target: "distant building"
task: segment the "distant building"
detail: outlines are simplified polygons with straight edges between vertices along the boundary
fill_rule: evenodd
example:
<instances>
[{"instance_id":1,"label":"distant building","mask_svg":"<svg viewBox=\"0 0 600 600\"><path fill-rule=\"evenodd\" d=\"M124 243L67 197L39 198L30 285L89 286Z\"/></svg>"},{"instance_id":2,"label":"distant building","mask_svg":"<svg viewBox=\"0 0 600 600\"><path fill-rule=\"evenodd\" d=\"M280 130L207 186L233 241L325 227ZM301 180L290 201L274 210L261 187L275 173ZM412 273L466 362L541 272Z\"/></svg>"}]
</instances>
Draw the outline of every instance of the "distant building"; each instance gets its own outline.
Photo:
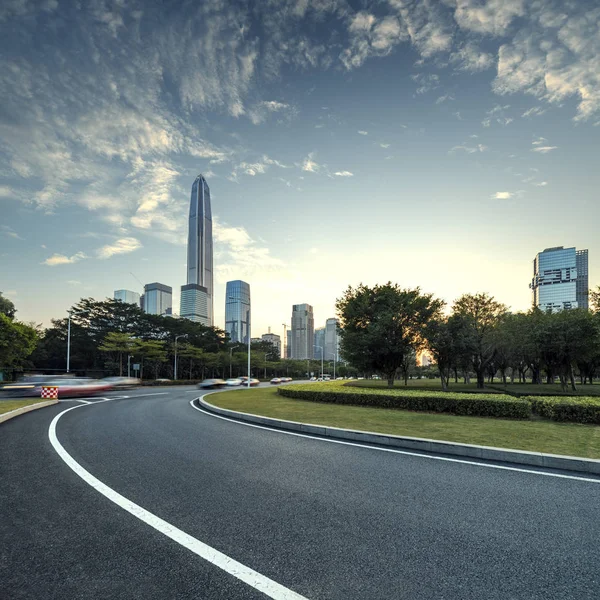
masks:
<instances>
[{"instance_id":1,"label":"distant building","mask_svg":"<svg viewBox=\"0 0 600 600\"><path fill-rule=\"evenodd\" d=\"M263 341L261 337L252 337L251 340L251 344L257 343L261 343Z\"/></svg>"},{"instance_id":2,"label":"distant building","mask_svg":"<svg viewBox=\"0 0 600 600\"><path fill-rule=\"evenodd\" d=\"M325 333L325 355L324 353L325 360L339 360L339 343L338 320L335 318L330 318L326 320Z\"/></svg>"},{"instance_id":3,"label":"distant building","mask_svg":"<svg viewBox=\"0 0 600 600\"><path fill-rule=\"evenodd\" d=\"M291 353L292 341L292 332L290 328L286 332L286 343L285 354L285 358L289 359L292 357Z\"/></svg>"},{"instance_id":4,"label":"distant building","mask_svg":"<svg viewBox=\"0 0 600 600\"><path fill-rule=\"evenodd\" d=\"M140 309L144 311L145 309L145 296L143 293L140 297L139 304Z\"/></svg>"},{"instance_id":5,"label":"distant building","mask_svg":"<svg viewBox=\"0 0 600 600\"><path fill-rule=\"evenodd\" d=\"M212 327L214 320L213 293L213 251L212 220L210 192L207 182L202 175L198 175L193 184L191 193L188 228L187 261L187 284L181 287L180 310L180 317Z\"/></svg>"},{"instance_id":6,"label":"distant building","mask_svg":"<svg viewBox=\"0 0 600 600\"><path fill-rule=\"evenodd\" d=\"M172 314L172 287L156 282L154 283L146 284L144 287L144 311L149 314L162 315Z\"/></svg>"},{"instance_id":7,"label":"distant building","mask_svg":"<svg viewBox=\"0 0 600 600\"><path fill-rule=\"evenodd\" d=\"M250 287L248 283L240 280L228 281L226 285L225 304L225 330L233 343L248 343L248 336L250 329L250 320L251 308Z\"/></svg>"},{"instance_id":8,"label":"distant building","mask_svg":"<svg viewBox=\"0 0 600 600\"><path fill-rule=\"evenodd\" d=\"M276 349L279 356L281 356L281 338L278 334L268 333L262 335L262 340L271 343Z\"/></svg>"},{"instance_id":9,"label":"distant building","mask_svg":"<svg viewBox=\"0 0 600 600\"><path fill-rule=\"evenodd\" d=\"M291 358L296 359L302 359L313 358L314 334L314 325L313 306L306 304L293 305L291 324Z\"/></svg>"},{"instance_id":10,"label":"distant building","mask_svg":"<svg viewBox=\"0 0 600 600\"><path fill-rule=\"evenodd\" d=\"M533 262L533 277L530 284L533 294L533 305L544 311L550 311L554 312L576 308L588 308L588 250L577 251L575 247L567 248L560 246L546 249L542 252L538 253Z\"/></svg>"},{"instance_id":11,"label":"distant building","mask_svg":"<svg viewBox=\"0 0 600 600\"><path fill-rule=\"evenodd\" d=\"M119 290L114 290L114 299L130 304L138 306L140 305L140 294L136 292L128 290L123 289Z\"/></svg>"},{"instance_id":12,"label":"distant building","mask_svg":"<svg viewBox=\"0 0 600 600\"><path fill-rule=\"evenodd\" d=\"M321 327L314 330L314 344L313 357L319 359L321 358L321 348L323 348L323 357L325 360L325 337L326 327Z\"/></svg>"}]
</instances>

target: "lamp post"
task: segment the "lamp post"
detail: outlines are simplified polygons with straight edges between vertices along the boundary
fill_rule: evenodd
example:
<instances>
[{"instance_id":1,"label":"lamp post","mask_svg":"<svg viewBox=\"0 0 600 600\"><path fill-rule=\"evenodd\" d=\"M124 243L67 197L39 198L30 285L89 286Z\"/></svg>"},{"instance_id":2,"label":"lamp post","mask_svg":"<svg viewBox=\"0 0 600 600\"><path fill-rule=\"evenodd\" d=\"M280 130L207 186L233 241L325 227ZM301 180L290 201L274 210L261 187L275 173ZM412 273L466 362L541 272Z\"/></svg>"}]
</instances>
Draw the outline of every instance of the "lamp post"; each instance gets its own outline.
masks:
<instances>
[{"instance_id":1,"label":"lamp post","mask_svg":"<svg viewBox=\"0 0 600 600\"><path fill-rule=\"evenodd\" d=\"M187 334L183 334L175 337L174 362L174 380L177 380L177 341L178 339L183 337L187 337Z\"/></svg>"},{"instance_id":2,"label":"lamp post","mask_svg":"<svg viewBox=\"0 0 600 600\"><path fill-rule=\"evenodd\" d=\"M66 372L69 373L70 371L70 349L71 327L71 319L72 315L82 314L83 311L68 311L68 324L67 347L66 368Z\"/></svg>"}]
</instances>

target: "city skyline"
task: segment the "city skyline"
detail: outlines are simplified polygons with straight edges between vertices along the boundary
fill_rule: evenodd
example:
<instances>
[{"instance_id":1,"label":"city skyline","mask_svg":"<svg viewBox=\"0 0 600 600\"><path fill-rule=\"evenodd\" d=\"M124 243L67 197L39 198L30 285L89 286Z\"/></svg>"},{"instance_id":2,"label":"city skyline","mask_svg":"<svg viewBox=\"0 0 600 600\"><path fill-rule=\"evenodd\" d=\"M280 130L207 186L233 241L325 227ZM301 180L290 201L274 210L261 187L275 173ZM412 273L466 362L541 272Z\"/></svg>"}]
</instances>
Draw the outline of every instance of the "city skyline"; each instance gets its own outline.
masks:
<instances>
[{"instance_id":1,"label":"city skyline","mask_svg":"<svg viewBox=\"0 0 600 600\"><path fill-rule=\"evenodd\" d=\"M0 9L1 38L0 197L3 218L0 227L0 289L19 306L19 318L47 325L83 297L106 298L117 288L143 292L134 281L160 281L173 288L175 313L181 305L180 288L185 281L190 186L199 172L210 182L213 204L214 268L214 324L224 323L225 283L237 277L253 285L254 326L261 332L289 320L289 305L307 299L319 317L335 315L335 301L349 285L383 283L390 280L431 293L450 304L463 293L487 292L516 311L530 308L531 259L541 249L558 245L590 249L589 287L600 282L597 192L600 182L594 159L600 133L600 70L597 59L597 2L497 2L431 3L363 2L359 9L337 0L323 4L310 1L295 6L191 3L176 7L115 3L98 14L93 3L24 3ZM565 215L558 235L550 216ZM23 44L24 39L43 39L45 45ZM53 289L41 302L38 289Z\"/></svg>"},{"instance_id":2,"label":"city skyline","mask_svg":"<svg viewBox=\"0 0 600 600\"><path fill-rule=\"evenodd\" d=\"M251 329L251 293L249 284L240 280L228 281L226 287L225 310L225 321L224 330L228 334L231 341L235 343L248 343L248 335Z\"/></svg>"}]
</instances>

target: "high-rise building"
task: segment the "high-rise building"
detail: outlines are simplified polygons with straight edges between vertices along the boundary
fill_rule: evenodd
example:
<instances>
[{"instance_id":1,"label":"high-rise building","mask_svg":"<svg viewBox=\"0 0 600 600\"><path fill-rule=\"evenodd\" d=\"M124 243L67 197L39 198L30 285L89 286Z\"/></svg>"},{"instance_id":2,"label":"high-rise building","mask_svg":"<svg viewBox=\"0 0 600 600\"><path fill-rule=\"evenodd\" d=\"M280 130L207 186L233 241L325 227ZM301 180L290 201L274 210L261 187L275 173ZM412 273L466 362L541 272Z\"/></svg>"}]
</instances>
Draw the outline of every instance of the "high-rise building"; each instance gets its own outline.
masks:
<instances>
[{"instance_id":1,"label":"high-rise building","mask_svg":"<svg viewBox=\"0 0 600 600\"><path fill-rule=\"evenodd\" d=\"M339 344L338 321L336 318L329 318L326 320L325 333L325 352L324 354L325 360L339 360Z\"/></svg>"},{"instance_id":2,"label":"high-rise building","mask_svg":"<svg viewBox=\"0 0 600 600\"><path fill-rule=\"evenodd\" d=\"M262 335L262 340L271 343L276 349L277 353L281 356L281 338L278 334L268 333Z\"/></svg>"},{"instance_id":3,"label":"high-rise building","mask_svg":"<svg viewBox=\"0 0 600 600\"><path fill-rule=\"evenodd\" d=\"M248 343L248 334L250 326L251 301L250 296L250 285L242 280L228 281L226 287L225 310L225 330L233 343Z\"/></svg>"},{"instance_id":4,"label":"high-rise building","mask_svg":"<svg viewBox=\"0 0 600 600\"><path fill-rule=\"evenodd\" d=\"M119 290L114 290L114 299L130 304L138 306L140 305L140 294L136 292L128 290L123 289Z\"/></svg>"},{"instance_id":5,"label":"high-rise building","mask_svg":"<svg viewBox=\"0 0 600 600\"><path fill-rule=\"evenodd\" d=\"M212 221L210 191L207 183L203 176L199 175L195 180L192 187L189 215L187 259L187 284L181 287L180 317L212 327L214 320L213 293L213 254Z\"/></svg>"},{"instance_id":6,"label":"high-rise building","mask_svg":"<svg viewBox=\"0 0 600 600\"><path fill-rule=\"evenodd\" d=\"M291 324L291 358L296 359L302 359L313 358L314 334L314 325L313 306L306 304L293 305Z\"/></svg>"},{"instance_id":7,"label":"high-rise building","mask_svg":"<svg viewBox=\"0 0 600 600\"><path fill-rule=\"evenodd\" d=\"M290 359L292 356L291 352L292 344L292 332L289 328L286 332L286 343L285 354L285 358Z\"/></svg>"},{"instance_id":8,"label":"high-rise building","mask_svg":"<svg viewBox=\"0 0 600 600\"><path fill-rule=\"evenodd\" d=\"M544 311L556 312L564 309L583 308L588 308L588 250L577 251L575 247L567 248L560 246L546 249L542 252L538 253L533 262L533 277L530 284L533 294L533 305Z\"/></svg>"},{"instance_id":9,"label":"high-rise building","mask_svg":"<svg viewBox=\"0 0 600 600\"><path fill-rule=\"evenodd\" d=\"M149 314L162 315L171 314L172 310L172 287L156 282L154 283L146 284L144 287L144 311Z\"/></svg>"},{"instance_id":10,"label":"high-rise building","mask_svg":"<svg viewBox=\"0 0 600 600\"><path fill-rule=\"evenodd\" d=\"M323 358L325 358L325 334L326 330L325 327L321 327L314 330L314 342L313 357L320 359L321 357L321 351L323 351Z\"/></svg>"}]
</instances>

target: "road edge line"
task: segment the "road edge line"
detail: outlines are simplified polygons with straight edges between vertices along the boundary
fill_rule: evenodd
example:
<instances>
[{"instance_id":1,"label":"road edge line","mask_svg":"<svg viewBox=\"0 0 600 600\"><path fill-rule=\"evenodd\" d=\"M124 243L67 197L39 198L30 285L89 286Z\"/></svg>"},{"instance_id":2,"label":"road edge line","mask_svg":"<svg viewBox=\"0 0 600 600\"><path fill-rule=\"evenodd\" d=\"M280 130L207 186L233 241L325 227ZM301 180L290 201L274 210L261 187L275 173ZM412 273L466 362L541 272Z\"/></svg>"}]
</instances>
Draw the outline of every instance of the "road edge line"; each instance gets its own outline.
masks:
<instances>
[{"instance_id":1,"label":"road edge line","mask_svg":"<svg viewBox=\"0 0 600 600\"><path fill-rule=\"evenodd\" d=\"M57 399L53 399L34 404L21 407L0 415L0 424L23 414L52 405L56 404L60 401Z\"/></svg>"},{"instance_id":2,"label":"road edge line","mask_svg":"<svg viewBox=\"0 0 600 600\"><path fill-rule=\"evenodd\" d=\"M388 448L411 450L414 455L429 458L438 458L452 461L513 470L524 470L452 458L434 457L420 452L494 461L505 463L596 475L600 475L600 460L533 452L465 444L421 438L406 437L355 430L283 420L221 408L206 401L204 397L216 392L211 392L195 399L207 411L243 422L260 425L277 431L294 432L298 435L312 434L328 441L338 440L358 445L362 442L366 444L374 444ZM560 474L551 474L538 471L527 472L560 477ZM562 477L585 480L581 477L572 477L563 474ZM586 479L598 483L597 479Z\"/></svg>"}]
</instances>

